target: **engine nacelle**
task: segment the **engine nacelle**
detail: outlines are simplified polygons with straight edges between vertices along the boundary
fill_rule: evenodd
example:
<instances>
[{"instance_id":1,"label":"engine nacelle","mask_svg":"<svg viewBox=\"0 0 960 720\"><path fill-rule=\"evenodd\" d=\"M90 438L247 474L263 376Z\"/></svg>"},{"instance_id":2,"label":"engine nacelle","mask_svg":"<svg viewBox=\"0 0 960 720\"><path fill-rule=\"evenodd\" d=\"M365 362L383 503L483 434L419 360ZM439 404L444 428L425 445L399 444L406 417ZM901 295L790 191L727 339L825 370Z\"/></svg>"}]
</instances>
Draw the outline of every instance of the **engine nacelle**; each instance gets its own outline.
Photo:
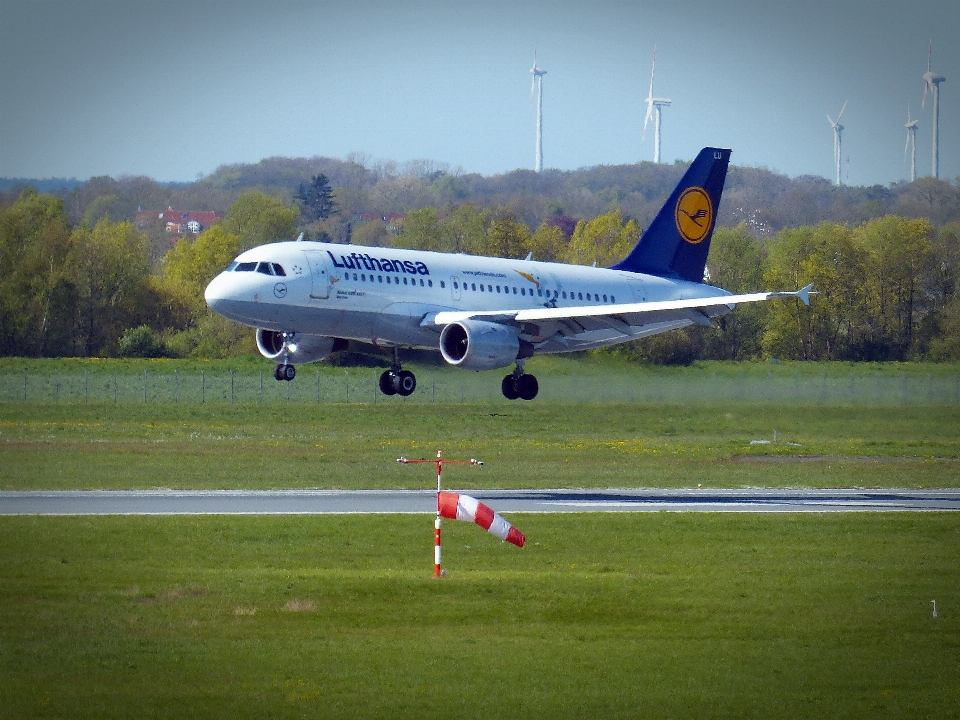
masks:
<instances>
[{"instance_id":1,"label":"engine nacelle","mask_svg":"<svg viewBox=\"0 0 960 720\"><path fill-rule=\"evenodd\" d=\"M291 365L314 362L322 360L334 352L346 350L348 343L345 339L297 333L288 333L286 337L280 332L262 329L258 329L256 333L257 346L262 355L268 359L277 362L283 362L286 358Z\"/></svg>"},{"instance_id":2,"label":"engine nacelle","mask_svg":"<svg viewBox=\"0 0 960 720\"><path fill-rule=\"evenodd\" d=\"M445 326L441 334L439 344L441 353L445 361L452 365L470 370L480 371L505 367L515 362L518 358L531 356L533 351L532 344L520 340L515 330L507 326L495 323L473 320L466 320Z\"/></svg>"}]
</instances>

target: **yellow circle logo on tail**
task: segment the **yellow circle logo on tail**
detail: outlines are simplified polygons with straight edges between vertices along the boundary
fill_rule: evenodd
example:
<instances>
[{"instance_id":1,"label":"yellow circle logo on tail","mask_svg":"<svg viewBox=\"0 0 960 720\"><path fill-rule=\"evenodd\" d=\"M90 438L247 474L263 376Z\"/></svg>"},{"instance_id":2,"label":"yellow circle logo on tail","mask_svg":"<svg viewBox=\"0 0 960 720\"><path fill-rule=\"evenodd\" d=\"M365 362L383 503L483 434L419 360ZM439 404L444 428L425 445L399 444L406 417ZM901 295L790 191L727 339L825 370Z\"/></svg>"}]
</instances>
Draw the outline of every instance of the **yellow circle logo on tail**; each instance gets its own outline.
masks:
<instances>
[{"instance_id":1,"label":"yellow circle logo on tail","mask_svg":"<svg viewBox=\"0 0 960 720\"><path fill-rule=\"evenodd\" d=\"M706 191L702 188L694 186L686 189L681 195L676 205L675 212L676 226L682 238L689 243L698 244L705 238L712 226L713 218L713 209L711 200Z\"/></svg>"}]
</instances>

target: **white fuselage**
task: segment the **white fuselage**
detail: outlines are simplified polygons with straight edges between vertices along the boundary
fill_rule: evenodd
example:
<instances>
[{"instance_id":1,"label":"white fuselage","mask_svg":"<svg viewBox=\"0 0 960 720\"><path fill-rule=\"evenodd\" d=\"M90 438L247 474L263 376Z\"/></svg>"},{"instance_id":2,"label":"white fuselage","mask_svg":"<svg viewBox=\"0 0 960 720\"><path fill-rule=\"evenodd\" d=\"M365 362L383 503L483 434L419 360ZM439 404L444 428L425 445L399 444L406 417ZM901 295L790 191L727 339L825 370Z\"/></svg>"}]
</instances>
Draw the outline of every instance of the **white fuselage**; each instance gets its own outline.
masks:
<instances>
[{"instance_id":1,"label":"white fuselage","mask_svg":"<svg viewBox=\"0 0 960 720\"><path fill-rule=\"evenodd\" d=\"M564 352L614 344L700 322L730 311L731 306L721 304L702 310L673 310L645 315L641 325L614 318L617 305L728 296L728 292L713 286L617 270L544 262L349 245L292 241L265 245L243 252L231 266L212 281L206 291L207 304L219 314L249 326L275 331L335 337L367 342L383 347L407 347L436 350L442 326L434 321L440 312L481 312L496 319L496 313L538 308L565 308L606 307L611 312L593 317L560 318L528 324L518 322L517 333L539 353Z\"/></svg>"}]
</instances>

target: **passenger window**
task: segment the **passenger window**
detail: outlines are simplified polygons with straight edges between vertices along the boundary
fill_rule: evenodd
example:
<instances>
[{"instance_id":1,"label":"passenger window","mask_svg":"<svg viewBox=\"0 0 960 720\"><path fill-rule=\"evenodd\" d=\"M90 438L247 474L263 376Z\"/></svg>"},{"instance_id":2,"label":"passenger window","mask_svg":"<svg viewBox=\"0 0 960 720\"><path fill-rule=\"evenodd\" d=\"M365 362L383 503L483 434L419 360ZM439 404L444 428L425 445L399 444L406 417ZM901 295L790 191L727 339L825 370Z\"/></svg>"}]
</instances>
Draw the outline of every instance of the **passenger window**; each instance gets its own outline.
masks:
<instances>
[{"instance_id":1,"label":"passenger window","mask_svg":"<svg viewBox=\"0 0 960 720\"><path fill-rule=\"evenodd\" d=\"M484 292L484 287L481 283L480 287L480 291L483 292Z\"/></svg>"},{"instance_id":2,"label":"passenger window","mask_svg":"<svg viewBox=\"0 0 960 720\"><path fill-rule=\"evenodd\" d=\"M403 279L403 284L406 285L408 284L408 280L405 276Z\"/></svg>"},{"instance_id":3,"label":"passenger window","mask_svg":"<svg viewBox=\"0 0 960 720\"><path fill-rule=\"evenodd\" d=\"M430 280L428 280L428 285L429 287L433 287L432 279Z\"/></svg>"},{"instance_id":4,"label":"passenger window","mask_svg":"<svg viewBox=\"0 0 960 720\"><path fill-rule=\"evenodd\" d=\"M603 302L606 303L607 301L607 295L604 294L603 297Z\"/></svg>"},{"instance_id":5,"label":"passenger window","mask_svg":"<svg viewBox=\"0 0 960 720\"><path fill-rule=\"evenodd\" d=\"M459 289L459 287L457 281L454 281L453 284L453 288L455 289Z\"/></svg>"},{"instance_id":6,"label":"passenger window","mask_svg":"<svg viewBox=\"0 0 960 720\"><path fill-rule=\"evenodd\" d=\"M381 275L382 276L378 276L378 282L382 283L383 281L383 276Z\"/></svg>"},{"instance_id":7,"label":"passenger window","mask_svg":"<svg viewBox=\"0 0 960 720\"><path fill-rule=\"evenodd\" d=\"M610 303L615 303L615 297L611 295L610 301L612 302Z\"/></svg>"},{"instance_id":8,"label":"passenger window","mask_svg":"<svg viewBox=\"0 0 960 720\"><path fill-rule=\"evenodd\" d=\"M424 281L421 277L419 280L420 287L424 287Z\"/></svg>"},{"instance_id":9,"label":"passenger window","mask_svg":"<svg viewBox=\"0 0 960 720\"><path fill-rule=\"evenodd\" d=\"M499 293L501 292L501 288L498 284L496 287L496 292Z\"/></svg>"},{"instance_id":10,"label":"passenger window","mask_svg":"<svg viewBox=\"0 0 960 720\"><path fill-rule=\"evenodd\" d=\"M562 294L562 298L565 299L567 298L567 294L566 291L563 291Z\"/></svg>"},{"instance_id":11,"label":"passenger window","mask_svg":"<svg viewBox=\"0 0 960 720\"><path fill-rule=\"evenodd\" d=\"M471 286L472 291L476 291L476 285L474 282Z\"/></svg>"},{"instance_id":12,"label":"passenger window","mask_svg":"<svg viewBox=\"0 0 960 720\"><path fill-rule=\"evenodd\" d=\"M491 285L488 285L487 287L489 292L493 292L493 289Z\"/></svg>"},{"instance_id":13,"label":"passenger window","mask_svg":"<svg viewBox=\"0 0 960 720\"><path fill-rule=\"evenodd\" d=\"M583 299L583 297L582 293L578 293L578 299L581 300Z\"/></svg>"},{"instance_id":14,"label":"passenger window","mask_svg":"<svg viewBox=\"0 0 960 720\"><path fill-rule=\"evenodd\" d=\"M444 281L440 281L440 286L441 288L445 288L445 283Z\"/></svg>"}]
</instances>

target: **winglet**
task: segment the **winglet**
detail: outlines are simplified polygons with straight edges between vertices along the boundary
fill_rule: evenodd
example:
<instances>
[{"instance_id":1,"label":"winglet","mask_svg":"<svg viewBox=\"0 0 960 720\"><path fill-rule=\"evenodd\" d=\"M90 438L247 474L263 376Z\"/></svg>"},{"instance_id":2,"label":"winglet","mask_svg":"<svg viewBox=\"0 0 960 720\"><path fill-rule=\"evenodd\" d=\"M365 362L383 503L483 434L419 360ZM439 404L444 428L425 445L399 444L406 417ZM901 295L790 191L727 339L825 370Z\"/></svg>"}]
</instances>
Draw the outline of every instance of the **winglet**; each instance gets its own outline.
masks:
<instances>
[{"instance_id":1,"label":"winglet","mask_svg":"<svg viewBox=\"0 0 960 720\"><path fill-rule=\"evenodd\" d=\"M806 286L795 293L795 295L801 299L806 306L810 306L810 300L809 296L812 294L819 294L812 291L813 286L814 288L814 283L811 283Z\"/></svg>"}]
</instances>

